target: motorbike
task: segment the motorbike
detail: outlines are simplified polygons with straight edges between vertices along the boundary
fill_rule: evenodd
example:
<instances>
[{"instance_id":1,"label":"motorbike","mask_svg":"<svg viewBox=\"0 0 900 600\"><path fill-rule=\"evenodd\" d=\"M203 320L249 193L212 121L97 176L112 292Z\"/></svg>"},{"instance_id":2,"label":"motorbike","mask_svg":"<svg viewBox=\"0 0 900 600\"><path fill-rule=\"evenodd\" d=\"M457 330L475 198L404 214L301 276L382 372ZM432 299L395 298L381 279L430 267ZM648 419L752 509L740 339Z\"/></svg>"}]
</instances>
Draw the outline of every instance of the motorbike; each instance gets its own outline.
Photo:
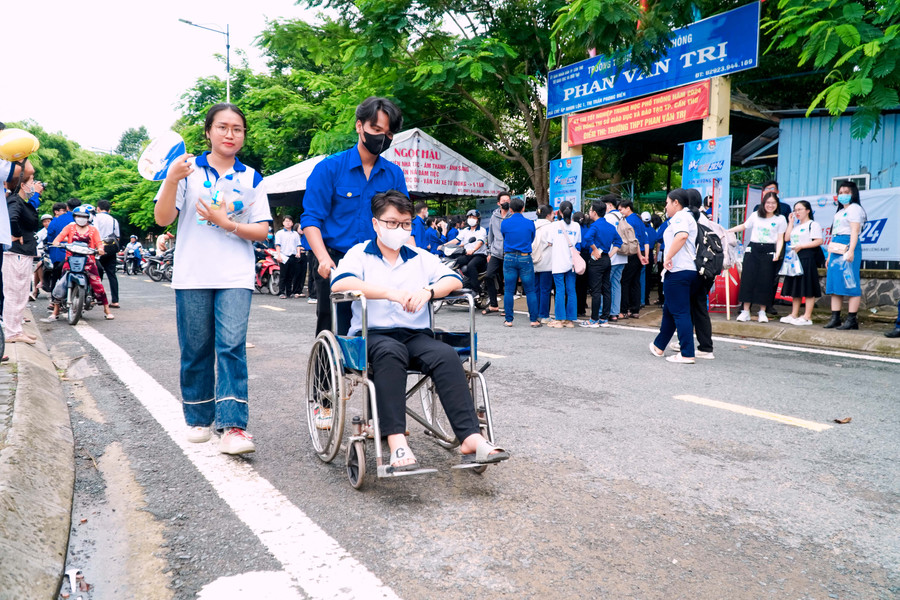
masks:
<instances>
[{"instance_id":1,"label":"motorbike","mask_svg":"<svg viewBox=\"0 0 900 600\"><path fill-rule=\"evenodd\" d=\"M444 255L441 259L442 263L461 275L465 281L465 275L462 274L458 264L458 259L465 255L466 251L462 245L449 247L445 245L441 248ZM483 282L485 276L482 272L478 277L481 289L474 299L475 307L480 310L487 308L490 302L489 297L484 287ZM439 300L434 302L434 312L438 312L444 305L452 306L456 304L466 305L465 297Z\"/></svg>"},{"instance_id":2,"label":"motorbike","mask_svg":"<svg viewBox=\"0 0 900 600\"><path fill-rule=\"evenodd\" d=\"M67 280L65 301L67 308L67 319L70 325L75 325L81 318L84 312L93 308L95 301L86 270L88 257L96 255L97 251L91 248L85 242L74 242L59 245L70 253L67 261L69 268L64 276Z\"/></svg>"},{"instance_id":3,"label":"motorbike","mask_svg":"<svg viewBox=\"0 0 900 600\"><path fill-rule=\"evenodd\" d=\"M148 257L144 269L145 272L151 280L158 282L165 278L171 282L174 259L174 249L170 249L160 255L153 255Z\"/></svg>"},{"instance_id":4,"label":"motorbike","mask_svg":"<svg viewBox=\"0 0 900 600\"><path fill-rule=\"evenodd\" d=\"M273 249L265 249L265 257L257 261L256 266L256 272L255 287L261 293L268 293L274 295L278 294L280 282L280 265L274 256L278 253Z\"/></svg>"}]
</instances>

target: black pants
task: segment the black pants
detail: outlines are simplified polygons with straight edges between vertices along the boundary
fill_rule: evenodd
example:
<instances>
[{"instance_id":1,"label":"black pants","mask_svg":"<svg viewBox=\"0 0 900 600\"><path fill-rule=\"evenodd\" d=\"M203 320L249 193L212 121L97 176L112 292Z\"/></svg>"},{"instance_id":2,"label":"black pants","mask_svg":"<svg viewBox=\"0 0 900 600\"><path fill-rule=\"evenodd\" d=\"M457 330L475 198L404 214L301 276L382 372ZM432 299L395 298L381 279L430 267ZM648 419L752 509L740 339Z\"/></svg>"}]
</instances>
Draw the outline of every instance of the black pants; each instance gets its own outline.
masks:
<instances>
[{"instance_id":1,"label":"black pants","mask_svg":"<svg viewBox=\"0 0 900 600\"><path fill-rule=\"evenodd\" d=\"M407 368L411 367L431 377L434 383L444 410L457 438L461 442L471 435L480 431L474 406L460 358L451 346L433 338L429 331L399 329L369 332L367 340L369 362L372 368L380 426L382 436L403 433L407 429L405 420Z\"/></svg>"},{"instance_id":2,"label":"black pants","mask_svg":"<svg viewBox=\"0 0 900 600\"><path fill-rule=\"evenodd\" d=\"M487 263L485 274L485 283L488 294L491 307L498 307L498 279L503 277L503 257L492 256Z\"/></svg>"},{"instance_id":3,"label":"black pants","mask_svg":"<svg viewBox=\"0 0 900 600\"><path fill-rule=\"evenodd\" d=\"M590 290L590 282L587 270L580 275L576 275L576 281L575 286L577 315L580 316L587 314L587 297ZM590 250L584 249L579 252L586 265L587 265L590 259Z\"/></svg>"},{"instance_id":4,"label":"black pants","mask_svg":"<svg viewBox=\"0 0 900 600\"><path fill-rule=\"evenodd\" d=\"M316 282L318 261L317 260L312 252L306 254L307 258L306 262L308 269L307 282L309 299L317 299L317 287Z\"/></svg>"},{"instance_id":5,"label":"black pants","mask_svg":"<svg viewBox=\"0 0 900 600\"><path fill-rule=\"evenodd\" d=\"M697 350L705 352L713 352L712 330L711 322L708 310L708 295L715 281L709 281L702 277L699 277L695 291L691 294L690 303L691 318L698 342Z\"/></svg>"},{"instance_id":6,"label":"black pants","mask_svg":"<svg viewBox=\"0 0 900 600\"><path fill-rule=\"evenodd\" d=\"M322 331L332 329L331 303L330 296L330 278L323 278L318 272L319 261L311 254L310 267L315 272L315 284L318 301L316 310L317 316L316 335ZM349 330L351 318L351 302L342 302L337 305L337 316L338 320L337 331L338 335L345 335ZM327 248L328 253L336 266L346 253Z\"/></svg>"},{"instance_id":7,"label":"black pants","mask_svg":"<svg viewBox=\"0 0 900 600\"><path fill-rule=\"evenodd\" d=\"M308 257L311 253L304 252L296 258L298 259L297 275L295 279L295 284L294 293L298 294L302 294L307 277Z\"/></svg>"},{"instance_id":8,"label":"black pants","mask_svg":"<svg viewBox=\"0 0 900 600\"><path fill-rule=\"evenodd\" d=\"M587 275L591 292L591 319L595 321L599 319L608 320L610 316L611 304L611 262L608 254L604 253L596 260L590 257L587 266ZM600 312L602 302L602 314Z\"/></svg>"},{"instance_id":9,"label":"black pants","mask_svg":"<svg viewBox=\"0 0 900 600\"><path fill-rule=\"evenodd\" d=\"M474 255L463 256L457 259L457 264L463 275L465 287L473 291L476 295L480 293L481 287L479 275L485 272L487 265L485 255L473 254ZM495 296L494 306L497 306ZM496 259L492 259L492 263Z\"/></svg>"},{"instance_id":10,"label":"black pants","mask_svg":"<svg viewBox=\"0 0 900 600\"><path fill-rule=\"evenodd\" d=\"M108 276L109 280L110 298L110 302L117 305L119 301L119 296L118 283L116 271L116 258L115 254L106 254L98 258L98 270L101 281L105 272Z\"/></svg>"},{"instance_id":11,"label":"black pants","mask_svg":"<svg viewBox=\"0 0 900 600\"><path fill-rule=\"evenodd\" d=\"M642 266L638 254L628 256L628 261L623 270L621 284L621 309L623 313L639 314L641 303L640 275Z\"/></svg>"},{"instance_id":12,"label":"black pants","mask_svg":"<svg viewBox=\"0 0 900 600\"><path fill-rule=\"evenodd\" d=\"M43 289L50 294L57 283L62 276L63 267L66 261L54 262L51 270L45 269L43 273Z\"/></svg>"},{"instance_id":13,"label":"black pants","mask_svg":"<svg viewBox=\"0 0 900 600\"><path fill-rule=\"evenodd\" d=\"M289 296L296 293L299 260L296 254L288 257L286 261L280 265L279 294ZM302 290L302 282L300 286Z\"/></svg>"}]
</instances>

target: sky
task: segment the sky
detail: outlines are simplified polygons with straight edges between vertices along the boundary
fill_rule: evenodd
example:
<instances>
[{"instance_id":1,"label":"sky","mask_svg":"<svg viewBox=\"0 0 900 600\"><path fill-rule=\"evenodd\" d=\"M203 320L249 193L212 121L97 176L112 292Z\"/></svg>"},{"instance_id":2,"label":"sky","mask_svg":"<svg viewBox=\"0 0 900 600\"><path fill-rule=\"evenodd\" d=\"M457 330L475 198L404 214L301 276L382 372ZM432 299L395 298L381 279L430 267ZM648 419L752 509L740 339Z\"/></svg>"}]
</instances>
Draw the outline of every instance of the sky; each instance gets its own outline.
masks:
<instances>
[{"instance_id":1,"label":"sky","mask_svg":"<svg viewBox=\"0 0 900 600\"><path fill-rule=\"evenodd\" d=\"M0 84L0 122L33 120L48 132L61 133L91 151L112 151L125 130L145 125L151 137L161 135L178 117L177 105L181 95L201 77L216 75L225 78L225 65L214 57L225 52L225 36L181 23L178 18L224 31L227 24L230 29L232 66L240 60L234 51L243 50L253 70L264 71L265 63L253 39L265 28L266 20L289 19L315 20L319 9L309 10L295 5L293 0L206 0L133 2L129 0L29 0L5 6L0 17L0 47L5 48L5 76Z\"/></svg>"}]
</instances>

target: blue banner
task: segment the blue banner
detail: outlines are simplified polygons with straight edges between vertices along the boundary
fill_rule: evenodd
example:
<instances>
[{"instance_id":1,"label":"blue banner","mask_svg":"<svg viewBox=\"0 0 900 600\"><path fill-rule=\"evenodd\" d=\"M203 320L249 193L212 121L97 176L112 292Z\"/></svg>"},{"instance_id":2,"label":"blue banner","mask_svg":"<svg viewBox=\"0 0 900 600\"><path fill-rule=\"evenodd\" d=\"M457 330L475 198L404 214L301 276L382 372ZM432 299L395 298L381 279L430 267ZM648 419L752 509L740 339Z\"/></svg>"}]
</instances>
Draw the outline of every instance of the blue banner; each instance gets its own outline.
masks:
<instances>
[{"instance_id":1,"label":"blue banner","mask_svg":"<svg viewBox=\"0 0 900 600\"><path fill-rule=\"evenodd\" d=\"M563 200L573 203L573 212L581 211L582 163L582 156L576 156L569 158L556 159L550 162L550 178L549 193L550 205L555 211Z\"/></svg>"},{"instance_id":2,"label":"blue banner","mask_svg":"<svg viewBox=\"0 0 900 600\"><path fill-rule=\"evenodd\" d=\"M712 197L713 219L725 228L729 228L730 179L732 136L720 137L686 143L684 149L682 180L682 188L687 189L691 188L699 190L703 198Z\"/></svg>"},{"instance_id":3,"label":"blue banner","mask_svg":"<svg viewBox=\"0 0 900 600\"><path fill-rule=\"evenodd\" d=\"M603 56L591 58L550 72L548 79L548 118L559 116L657 92L716 76L721 76L756 67L758 59L760 4L757 2L696 22L672 32L667 56L654 64L646 75L627 61L618 75L613 60Z\"/></svg>"}]
</instances>

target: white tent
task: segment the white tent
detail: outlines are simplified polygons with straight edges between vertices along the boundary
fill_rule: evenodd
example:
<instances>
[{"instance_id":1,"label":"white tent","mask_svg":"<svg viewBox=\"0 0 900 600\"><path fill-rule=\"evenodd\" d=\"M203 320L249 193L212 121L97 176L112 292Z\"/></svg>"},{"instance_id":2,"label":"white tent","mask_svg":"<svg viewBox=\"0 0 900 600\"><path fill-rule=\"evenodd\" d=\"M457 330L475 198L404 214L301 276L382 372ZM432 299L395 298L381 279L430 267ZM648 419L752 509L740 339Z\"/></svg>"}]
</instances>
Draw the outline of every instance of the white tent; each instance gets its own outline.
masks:
<instances>
[{"instance_id":1,"label":"white tent","mask_svg":"<svg viewBox=\"0 0 900 600\"><path fill-rule=\"evenodd\" d=\"M326 157L325 155L318 155L264 178L264 188L268 194L278 194L300 191L306 189L306 182L314 167Z\"/></svg>"},{"instance_id":2,"label":"white tent","mask_svg":"<svg viewBox=\"0 0 900 600\"><path fill-rule=\"evenodd\" d=\"M491 196L503 191L508 191L508 186L486 171L419 129L414 128L402 132L394 136L392 144L383 156L401 167L404 173L408 190L412 194L423 196L438 195L471 196Z\"/></svg>"}]
</instances>

